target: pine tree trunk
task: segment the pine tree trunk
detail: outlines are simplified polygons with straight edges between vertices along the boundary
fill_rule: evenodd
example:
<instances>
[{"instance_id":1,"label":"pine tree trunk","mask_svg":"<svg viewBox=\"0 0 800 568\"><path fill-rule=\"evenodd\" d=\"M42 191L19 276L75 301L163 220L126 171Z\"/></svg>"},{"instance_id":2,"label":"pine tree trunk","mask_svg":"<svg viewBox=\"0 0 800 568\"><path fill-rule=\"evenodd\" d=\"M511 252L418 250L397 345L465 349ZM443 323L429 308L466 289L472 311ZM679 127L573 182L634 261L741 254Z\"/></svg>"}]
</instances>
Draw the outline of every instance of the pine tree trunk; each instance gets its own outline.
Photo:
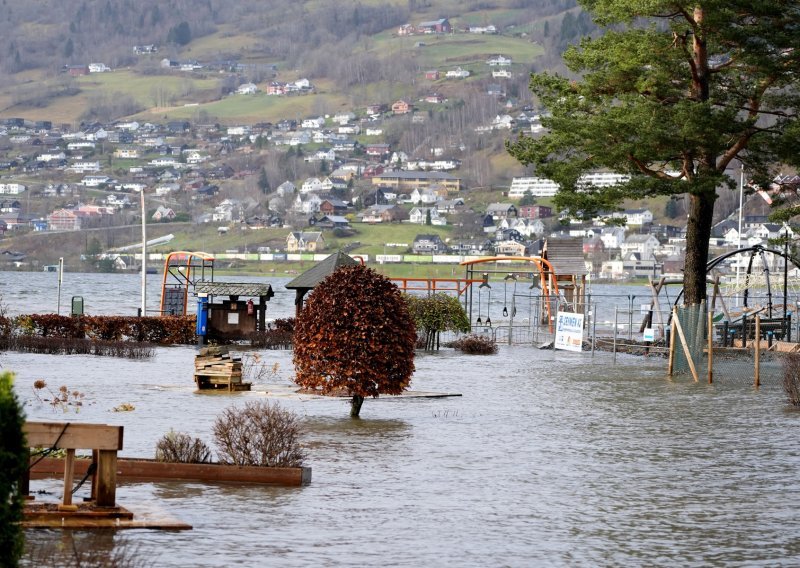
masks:
<instances>
[{"instance_id":1,"label":"pine tree trunk","mask_svg":"<svg viewBox=\"0 0 800 568\"><path fill-rule=\"evenodd\" d=\"M684 305L695 305L706 299L706 269L709 254L708 247L710 239L716 193L707 191L699 194L690 194L689 198L690 204L686 238L686 253L684 271Z\"/></svg>"},{"instance_id":2,"label":"pine tree trunk","mask_svg":"<svg viewBox=\"0 0 800 568\"><path fill-rule=\"evenodd\" d=\"M361 407L364 401L364 397L359 395L353 395L351 402L351 409L350 416L353 418L358 418L360 414Z\"/></svg>"}]
</instances>

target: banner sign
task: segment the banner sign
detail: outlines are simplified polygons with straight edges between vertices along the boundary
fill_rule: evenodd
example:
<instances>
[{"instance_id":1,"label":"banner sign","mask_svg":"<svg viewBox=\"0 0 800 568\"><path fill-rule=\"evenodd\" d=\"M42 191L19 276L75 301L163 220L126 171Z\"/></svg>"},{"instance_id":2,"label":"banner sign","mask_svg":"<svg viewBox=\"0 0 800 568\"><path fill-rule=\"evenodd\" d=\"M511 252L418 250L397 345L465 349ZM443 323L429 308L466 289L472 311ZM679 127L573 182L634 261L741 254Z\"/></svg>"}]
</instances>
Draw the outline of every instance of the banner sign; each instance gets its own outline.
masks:
<instances>
[{"instance_id":1,"label":"banner sign","mask_svg":"<svg viewBox=\"0 0 800 568\"><path fill-rule=\"evenodd\" d=\"M584 316L581 314L562 312L557 312L557 321L556 332L554 348L579 352L582 351L583 336Z\"/></svg>"}]
</instances>

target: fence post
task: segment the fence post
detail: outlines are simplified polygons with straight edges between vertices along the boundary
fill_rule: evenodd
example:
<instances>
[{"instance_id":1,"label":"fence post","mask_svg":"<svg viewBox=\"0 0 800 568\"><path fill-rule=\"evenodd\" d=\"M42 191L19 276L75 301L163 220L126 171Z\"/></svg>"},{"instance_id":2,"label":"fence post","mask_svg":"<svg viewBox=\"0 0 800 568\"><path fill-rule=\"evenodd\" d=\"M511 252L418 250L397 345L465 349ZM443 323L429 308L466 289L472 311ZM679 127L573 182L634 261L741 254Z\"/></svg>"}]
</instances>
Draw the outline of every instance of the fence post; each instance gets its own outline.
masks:
<instances>
[{"instance_id":1,"label":"fence post","mask_svg":"<svg viewBox=\"0 0 800 568\"><path fill-rule=\"evenodd\" d=\"M711 384L713 383L713 312L709 310L708 315L708 355L707 359L708 369L708 383Z\"/></svg>"},{"instance_id":2,"label":"fence post","mask_svg":"<svg viewBox=\"0 0 800 568\"><path fill-rule=\"evenodd\" d=\"M760 351L761 347L760 328L760 315L755 315L755 336L754 340L755 354L754 383L754 385L757 389L760 385Z\"/></svg>"},{"instance_id":3,"label":"fence post","mask_svg":"<svg viewBox=\"0 0 800 568\"><path fill-rule=\"evenodd\" d=\"M668 370L668 375L671 376L673 375L674 366L675 350L675 342L677 337L676 332L677 308L673 308L670 330L669 337L670 335L669 347Z\"/></svg>"},{"instance_id":4,"label":"fence post","mask_svg":"<svg viewBox=\"0 0 800 568\"><path fill-rule=\"evenodd\" d=\"M596 305L593 307L590 306L592 317L592 334L591 349L592 357L594 356L596 339Z\"/></svg>"},{"instance_id":5,"label":"fence post","mask_svg":"<svg viewBox=\"0 0 800 568\"><path fill-rule=\"evenodd\" d=\"M632 341L632 336L633 314L633 301L636 295L629 295L629 299L628 322L628 338L629 342Z\"/></svg>"},{"instance_id":6,"label":"fence post","mask_svg":"<svg viewBox=\"0 0 800 568\"><path fill-rule=\"evenodd\" d=\"M613 345L612 351L613 355L612 359L613 363L616 363L616 354L617 336L618 314L618 308L619 307L615 306L614 321Z\"/></svg>"}]
</instances>

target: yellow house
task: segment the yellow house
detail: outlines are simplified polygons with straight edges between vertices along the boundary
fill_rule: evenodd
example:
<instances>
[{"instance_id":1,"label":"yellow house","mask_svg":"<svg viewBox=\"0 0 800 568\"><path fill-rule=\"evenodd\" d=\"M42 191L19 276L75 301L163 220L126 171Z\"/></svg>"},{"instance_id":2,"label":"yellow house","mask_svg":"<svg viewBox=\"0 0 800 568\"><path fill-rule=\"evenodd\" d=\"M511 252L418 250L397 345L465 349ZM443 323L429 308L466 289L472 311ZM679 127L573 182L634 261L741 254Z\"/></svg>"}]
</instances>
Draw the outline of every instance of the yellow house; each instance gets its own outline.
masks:
<instances>
[{"instance_id":1,"label":"yellow house","mask_svg":"<svg viewBox=\"0 0 800 568\"><path fill-rule=\"evenodd\" d=\"M317 252L325 249L324 239L321 232L306 232L299 231L292 232L287 236L286 243L286 248L287 252Z\"/></svg>"}]
</instances>

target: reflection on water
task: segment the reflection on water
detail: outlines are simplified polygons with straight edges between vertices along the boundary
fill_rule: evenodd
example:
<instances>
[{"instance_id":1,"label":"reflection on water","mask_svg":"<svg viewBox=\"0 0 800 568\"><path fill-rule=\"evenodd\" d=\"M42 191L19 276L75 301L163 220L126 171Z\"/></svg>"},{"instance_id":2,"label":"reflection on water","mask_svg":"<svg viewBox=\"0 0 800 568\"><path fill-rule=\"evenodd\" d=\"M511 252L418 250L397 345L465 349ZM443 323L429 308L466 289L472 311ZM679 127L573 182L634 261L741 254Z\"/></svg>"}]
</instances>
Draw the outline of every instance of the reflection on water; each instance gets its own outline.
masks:
<instances>
[{"instance_id":1,"label":"reflection on water","mask_svg":"<svg viewBox=\"0 0 800 568\"><path fill-rule=\"evenodd\" d=\"M502 346L497 356L463 356L450 351L417 357L413 390L463 393L463 397L405 400L367 399L360 420L349 420L349 400L279 400L302 418L313 482L302 489L170 482L122 484L117 500L132 509L160 510L195 526L187 532L128 531L97 547L116 550L121 537L157 566L357 566L704 565L792 565L800 563L800 457L795 436L800 413L787 410L783 393L773 384L757 391L748 386L666 379L664 360L619 356L615 366L607 353L581 354ZM172 428L211 442L212 421L227 406L266 396L261 392L206 397L193 393L193 347L159 348L153 360L135 361L83 356L50 356L16 353L0 353L2 367L19 373L15 386L30 419L100 422L125 426L124 455L151 457L157 440ZM31 383L38 378L86 393L88 404L77 413L60 414L34 400ZM278 381L289 385L292 369L290 351L265 351L264 361L279 364ZM62 538L61 533L28 531L29 539L43 543ZM35 482L33 489L50 486L58 496L59 481ZM132 413L111 411L125 401L137 407Z\"/></svg>"}]
</instances>

